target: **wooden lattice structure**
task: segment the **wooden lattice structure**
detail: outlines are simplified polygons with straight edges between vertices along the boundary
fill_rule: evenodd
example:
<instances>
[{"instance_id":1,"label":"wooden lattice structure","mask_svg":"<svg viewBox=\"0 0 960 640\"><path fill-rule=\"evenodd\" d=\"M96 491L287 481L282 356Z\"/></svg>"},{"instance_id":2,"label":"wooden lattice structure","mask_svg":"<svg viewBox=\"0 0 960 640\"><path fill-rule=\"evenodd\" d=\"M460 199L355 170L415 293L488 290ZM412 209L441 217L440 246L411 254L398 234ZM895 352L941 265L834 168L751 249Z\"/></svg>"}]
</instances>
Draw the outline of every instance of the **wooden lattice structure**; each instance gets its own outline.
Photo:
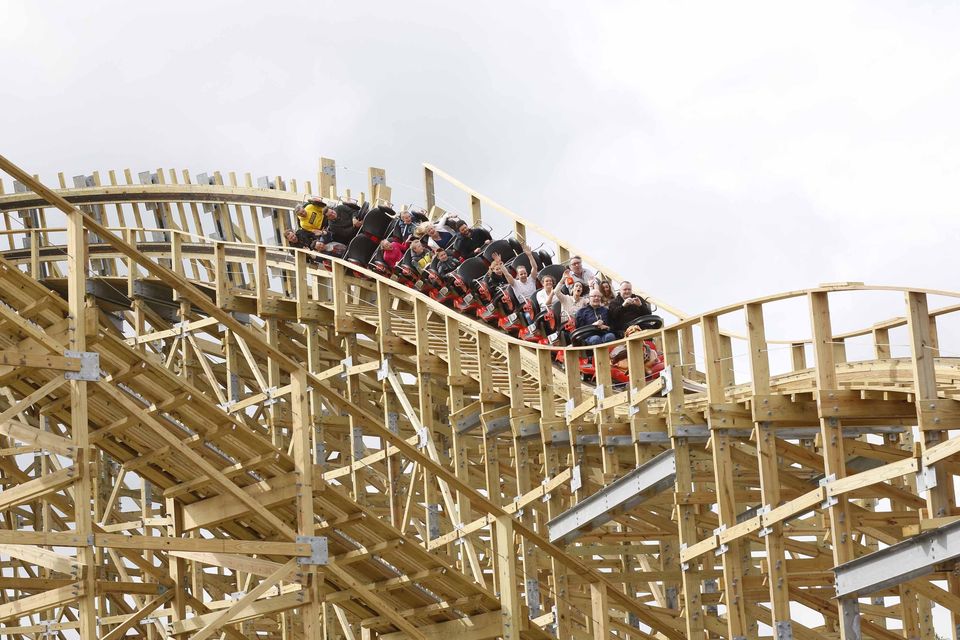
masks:
<instances>
[{"instance_id":1,"label":"wooden lattice structure","mask_svg":"<svg viewBox=\"0 0 960 640\"><path fill-rule=\"evenodd\" d=\"M328 269L278 242L293 209L310 192L339 197L334 161L322 160L316 184L272 179L260 183L170 171L82 177L53 191L0 156L0 166L14 181L0 184L0 366L0 475L0 638L444 638L730 638L933 638L932 607L960 613L952 524L958 517L954 486L960 442L949 430L960 427L960 360L940 356L937 330L960 306L933 307L929 299L960 297L952 292L884 289L904 298L901 314L843 334L833 329L831 300L883 289L845 283L771 296L691 316L658 301L673 317L663 329L626 341L631 384L616 386L610 377L608 345L590 349L598 377L585 382L576 367L557 365L554 348L518 341L412 290L333 258ZM546 239L561 261L576 253L616 279L599 261L427 165L424 204L436 216L436 180L464 193L467 215ZM789 301L809 315L809 338L768 341L764 310ZM643 337L652 337L666 356L665 374L647 384L643 374ZM372 168L363 197L390 199L385 172ZM869 358L849 358L846 345L869 340ZM790 354L787 370L771 374L774 349ZM720 327L730 317L741 318L743 332Z\"/></svg>"}]
</instances>

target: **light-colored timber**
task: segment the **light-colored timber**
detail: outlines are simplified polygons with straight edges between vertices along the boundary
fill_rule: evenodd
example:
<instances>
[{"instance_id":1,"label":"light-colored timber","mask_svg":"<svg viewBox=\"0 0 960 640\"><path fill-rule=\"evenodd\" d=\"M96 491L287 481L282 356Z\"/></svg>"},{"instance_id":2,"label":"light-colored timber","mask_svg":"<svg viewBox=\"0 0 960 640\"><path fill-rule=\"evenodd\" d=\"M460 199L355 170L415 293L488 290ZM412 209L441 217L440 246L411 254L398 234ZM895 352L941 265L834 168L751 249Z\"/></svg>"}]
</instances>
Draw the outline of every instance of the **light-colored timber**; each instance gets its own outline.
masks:
<instances>
[{"instance_id":1,"label":"light-colored timber","mask_svg":"<svg viewBox=\"0 0 960 640\"><path fill-rule=\"evenodd\" d=\"M642 339L625 340L632 383L615 387L607 371L608 346L587 349L601 369L596 381L555 363L556 348L517 340L410 289L334 258L325 267L279 242L295 207L309 194L346 197L333 160L321 159L315 182L223 174L164 170L81 175L54 191L0 155L0 215L0 638L261 638L265 640L497 638L859 638L934 638L932 607L960 614L953 530L960 516L954 487L960 449L960 363L937 330L958 319L960 293L840 283L757 298L693 316L654 296L669 323L650 334L665 354L665 376L644 381ZM435 219L447 206L436 190L460 193L466 219L482 220L501 232L544 238L561 261L577 254L610 278L622 277L549 230L510 211L431 165L424 165L424 203ZM899 295L900 309L847 332L837 298ZM789 303L810 318L806 337L773 339L764 313ZM388 200L392 194L384 169L370 168L361 198ZM883 560L907 549L913 564L883 576ZM836 598L834 567L858 582ZM666 459L671 466L645 484L637 478ZM576 521L552 542L548 522ZM853 359L854 346L867 344L869 357ZM778 370L773 353L789 356L789 367ZM928 554L928 540L949 548Z\"/></svg>"}]
</instances>

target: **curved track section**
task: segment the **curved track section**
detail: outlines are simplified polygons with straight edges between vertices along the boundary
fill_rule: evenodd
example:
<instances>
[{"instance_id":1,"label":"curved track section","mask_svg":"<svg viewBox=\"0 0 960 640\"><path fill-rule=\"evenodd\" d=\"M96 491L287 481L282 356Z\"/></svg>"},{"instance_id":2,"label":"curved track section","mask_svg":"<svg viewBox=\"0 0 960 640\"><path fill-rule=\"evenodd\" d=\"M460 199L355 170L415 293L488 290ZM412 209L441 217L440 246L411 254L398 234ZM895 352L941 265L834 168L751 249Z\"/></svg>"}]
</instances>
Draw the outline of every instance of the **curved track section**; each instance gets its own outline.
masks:
<instances>
[{"instance_id":1,"label":"curved track section","mask_svg":"<svg viewBox=\"0 0 960 640\"><path fill-rule=\"evenodd\" d=\"M677 320L650 335L624 341L627 383L614 383L608 349L559 349L517 340L397 283L333 258L325 265L275 243L303 195L276 178L273 189L188 183L187 173L146 175L148 184L100 186L95 175L78 188L51 192L4 159L2 167L24 186L0 198L6 226L0 276L0 333L3 383L0 553L5 558L0 623L3 637L50 637L413 638L754 637L900 637L893 621L923 638L934 604L952 611L960 592L942 563L893 584L865 583L834 601L834 574L862 578L850 562L955 521L954 481L960 361L941 356L939 338L954 319L957 293L842 285L771 296L691 317L671 308ZM900 295L901 313L843 333L830 311L839 298ZM808 339L768 340L764 317L787 304L810 316ZM534 236L533 225L458 183L477 218L483 205L507 215L515 233ZM664 376L643 380L643 338L653 339L666 358ZM338 195L332 162L324 161L318 187L326 195ZM436 206L435 180L449 177L428 165L426 204ZM390 198L384 175L371 169L369 185L381 199ZM568 363L589 355L595 376L557 362L558 351ZM559 242L552 252L565 259L577 250Z\"/></svg>"}]
</instances>

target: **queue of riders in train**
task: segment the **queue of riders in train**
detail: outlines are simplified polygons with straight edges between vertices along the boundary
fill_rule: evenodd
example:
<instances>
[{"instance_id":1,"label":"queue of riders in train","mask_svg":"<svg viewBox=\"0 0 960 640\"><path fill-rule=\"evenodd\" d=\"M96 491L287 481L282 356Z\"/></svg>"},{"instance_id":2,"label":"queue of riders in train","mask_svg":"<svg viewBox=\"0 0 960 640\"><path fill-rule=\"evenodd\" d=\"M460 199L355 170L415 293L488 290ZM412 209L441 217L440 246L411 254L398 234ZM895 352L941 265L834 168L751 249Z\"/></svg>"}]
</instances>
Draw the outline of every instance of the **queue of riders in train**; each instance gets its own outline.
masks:
<instances>
[{"instance_id":1,"label":"queue of riders in train","mask_svg":"<svg viewBox=\"0 0 960 640\"><path fill-rule=\"evenodd\" d=\"M494 239L487 227L472 225L452 214L430 222L424 210L406 209L397 214L388 203L373 207L346 200L329 207L322 199L310 199L295 210L298 227L284 232L289 245L313 250L320 261L325 256L337 257L416 289L447 306L498 327L520 339L552 345L590 346L610 342L640 330L658 328L663 325L648 301L633 292L631 283L623 280L615 292L611 283L584 265L579 255L562 264L553 264L551 253L535 249L515 238ZM648 378L658 355L652 342L644 342ZM625 369L625 348L612 355L614 364L621 363ZM581 370L592 363L590 356L581 357Z\"/></svg>"}]
</instances>

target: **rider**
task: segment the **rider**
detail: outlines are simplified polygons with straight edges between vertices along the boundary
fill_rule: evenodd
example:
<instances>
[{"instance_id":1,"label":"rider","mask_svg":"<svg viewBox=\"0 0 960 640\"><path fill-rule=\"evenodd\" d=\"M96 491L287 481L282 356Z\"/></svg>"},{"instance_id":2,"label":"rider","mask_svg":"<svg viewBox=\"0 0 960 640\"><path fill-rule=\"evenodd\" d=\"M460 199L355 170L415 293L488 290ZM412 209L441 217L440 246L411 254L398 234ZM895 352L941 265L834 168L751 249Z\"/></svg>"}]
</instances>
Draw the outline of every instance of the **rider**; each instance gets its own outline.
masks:
<instances>
[{"instance_id":1,"label":"rider","mask_svg":"<svg viewBox=\"0 0 960 640\"><path fill-rule=\"evenodd\" d=\"M424 222L417 227L418 231L422 231L422 236L426 236L429 248L436 250L436 249L441 248L448 249L454 240L454 236L450 231L439 229L435 224L428 222Z\"/></svg>"},{"instance_id":2,"label":"rider","mask_svg":"<svg viewBox=\"0 0 960 640\"><path fill-rule=\"evenodd\" d=\"M428 268L436 272L439 276L444 277L455 270L459 266L460 262L450 255L445 248L442 247L435 250L435 255L433 260L430 264Z\"/></svg>"},{"instance_id":3,"label":"rider","mask_svg":"<svg viewBox=\"0 0 960 640\"><path fill-rule=\"evenodd\" d=\"M422 271L430 262L432 258L430 253L419 239L415 239L410 242L410 262L415 265L418 271Z\"/></svg>"},{"instance_id":4,"label":"rider","mask_svg":"<svg viewBox=\"0 0 960 640\"><path fill-rule=\"evenodd\" d=\"M379 244L382 251L383 260L392 270L401 259L408 248L408 244L400 241L395 238L385 239Z\"/></svg>"},{"instance_id":5,"label":"rider","mask_svg":"<svg viewBox=\"0 0 960 640\"><path fill-rule=\"evenodd\" d=\"M414 234L417 225L416 224L410 211L408 210L400 212L400 220L397 225L394 234L404 241L408 241Z\"/></svg>"},{"instance_id":6,"label":"rider","mask_svg":"<svg viewBox=\"0 0 960 640\"><path fill-rule=\"evenodd\" d=\"M601 303L601 293L595 289L589 293L589 305L581 309L576 316L576 322L577 328L588 326L595 326L602 330L599 334L589 336L585 340L585 345L595 345L615 340L616 336L610 329L609 312Z\"/></svg>"},{"instance_id":7,"label":"rider","mask_svg":"<svg viewBox=\"0 0 960 640\"><path fill-rule=\"evenodd\" d=\"M558 299L561 304L561 316L558 320L562 323L567 322L571 316L571 312L575 315L573 296L566 294L555 287L555 281L553 276L548 275L544 275L541 280L543 287L535 295L541 309L550 309Z\"/></svg>"},{"instance_id":8,"label":"rider","mask_svg":"<svg viewBox=\"0 0 960 640\"><path fill-rule=\"evenodd\" d=\"M596 282L596 273L592 270L583 266L582 258L579 256L573 256L569 263L569 271L565 285L566 291L570 293L573 282L582 282L585 290L590 290Z\"/></svg>"},{"instance_id":9,"label":"rider","mask_svg":"<svg viewBox=\"0 0 960 640\"><path fill-rule=\"evenodd\" d=\"M353 209L343 204L333 208L328 208L323 212L326 219L326 227L323 233L325 241L330 242L331 241L347 245L357 233L360 222L355 219Z\"/></svg>"},{"instance_id":10,"label":"rider","mask_svg":"<svg viewBox=\"0 0 960 640\"><path fill-rule=\"evenodd\" d=\"M651 315L652 311L646 300L632 292L632 284L628 281L622 281L620 285L618 294L610 305L609 310L611 325L618 335L622 335L631 321L643 316Z\"/></svg>"},{"instance_id":11,"label":"rider","mask_svg":"<svg viewBox=\"0 0 960 640\"><path fill-rule=\"evenodd\" d=\"M503 269L502 273L507 282L513 289L519 299L524 300L531 298L536 294L537 288L536 276L538 272L538 268L531 249L527 244L523 244L522 247L524 253L528 256L531 267L531 271L528 275L527 267L523 265L517 266L516 271L517 275L514 277L510 274L508 269ZM494 254L495 260L500 261L499 254Z\"/></svg>"},{"instance_id":12,"label":"rider","mask_svg":"<svg viewBox=\"0 0 960 640\"><path fill-rule=\"evenodd\" d=\"M481 227L472 228L468 226L466 222L461 222L458 228L457 249L461 256L465 259L481 253L484 247L492 242L492 238L489 232Z\"/></svg>"}]
</instances>

